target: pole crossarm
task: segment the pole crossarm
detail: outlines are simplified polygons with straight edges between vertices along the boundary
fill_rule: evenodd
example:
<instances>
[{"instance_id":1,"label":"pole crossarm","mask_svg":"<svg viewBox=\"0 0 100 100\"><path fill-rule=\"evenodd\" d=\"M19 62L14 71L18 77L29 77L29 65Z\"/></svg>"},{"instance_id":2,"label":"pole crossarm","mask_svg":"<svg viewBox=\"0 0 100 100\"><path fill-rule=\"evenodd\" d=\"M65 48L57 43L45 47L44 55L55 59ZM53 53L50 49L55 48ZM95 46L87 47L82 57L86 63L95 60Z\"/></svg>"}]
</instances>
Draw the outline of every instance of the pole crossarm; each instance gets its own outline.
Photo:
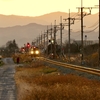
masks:
<instances>
[{"instance_id":1,"label":"pole crossarm","mask_svg":"<svg viewBox=\"0 0 100 100\"><path fill-rule=\"evenodd\" d=\"M63 19L63 20L67 21L68 19L68 22L70 19L70 25L73 24L74 24L75 20L75 18L71 18L71 17ZM64 23L65 26L69 26L69 22L67 23ZM71 21L72 21L72 22L71 23Z\"/></svg>"},{"instance_id":2,"label":"pole crossarm","mask_svg":"<svg viewBox=\"0 0 100 100\"><path fill-rule=\"evenodd\" d=\"M82 12L81 11L81 9L88 9L89 11L89 13L85 12L83 12L83 17L89 15L91 15L91 10L93 9L97 9L99 7L77 7L78 11L78 13ZM77 14L80 15L81 15L81 14Z\"/></svg>"}]
</instances>

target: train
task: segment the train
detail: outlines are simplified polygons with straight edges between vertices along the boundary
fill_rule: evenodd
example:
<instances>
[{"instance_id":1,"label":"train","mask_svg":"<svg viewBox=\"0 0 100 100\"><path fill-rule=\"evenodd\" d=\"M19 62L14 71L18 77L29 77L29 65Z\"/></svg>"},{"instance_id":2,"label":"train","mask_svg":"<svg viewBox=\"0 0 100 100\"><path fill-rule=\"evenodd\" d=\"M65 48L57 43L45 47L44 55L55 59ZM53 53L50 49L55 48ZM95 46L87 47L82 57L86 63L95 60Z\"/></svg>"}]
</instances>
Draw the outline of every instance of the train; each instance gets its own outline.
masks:
<instances>
[{"instance_id":1,"label":"train","mask_svg":"<svg viewBox=\"0 0 100 100\"><path fill-rule=\"evenodd\" d=\"M34 46L30 48L29 53L31 56L36 57L40 56L40 49L38 47Z\"/></svg>"},{"instance_id":2,"label":"train","mask_svg":"<svg viewBox=\"0 0 100 100\"><path fill-rule=\"evenodd\" d=\"M28 54L32 56L32 57L36 57L40 56L41 53L39 47L35 46L24 46L26 47L21 47L20 52L20 53L24 54Z\"/></svg>"}]
</instances>

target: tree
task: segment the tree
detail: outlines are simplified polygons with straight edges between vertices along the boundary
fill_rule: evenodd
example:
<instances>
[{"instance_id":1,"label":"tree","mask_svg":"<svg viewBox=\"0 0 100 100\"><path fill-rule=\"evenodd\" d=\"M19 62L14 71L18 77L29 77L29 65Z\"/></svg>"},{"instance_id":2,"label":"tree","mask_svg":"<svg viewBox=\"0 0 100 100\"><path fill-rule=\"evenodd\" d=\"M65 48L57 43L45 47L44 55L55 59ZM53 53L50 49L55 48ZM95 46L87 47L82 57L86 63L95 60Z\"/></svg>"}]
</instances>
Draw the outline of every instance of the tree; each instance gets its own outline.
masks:
<instances>
[{"instance_id":1,"label":"tree","mask_svg":"<svg viewBox=\"0 0 100 100\"><path fill-rule=\"evenodd\" d=\"M19 48L15 40L11 41L8 41L5 46L1 47L0 50L0 54L4 56L10 56L16 52L19 51Z\"/></svg>"}]
</instances>

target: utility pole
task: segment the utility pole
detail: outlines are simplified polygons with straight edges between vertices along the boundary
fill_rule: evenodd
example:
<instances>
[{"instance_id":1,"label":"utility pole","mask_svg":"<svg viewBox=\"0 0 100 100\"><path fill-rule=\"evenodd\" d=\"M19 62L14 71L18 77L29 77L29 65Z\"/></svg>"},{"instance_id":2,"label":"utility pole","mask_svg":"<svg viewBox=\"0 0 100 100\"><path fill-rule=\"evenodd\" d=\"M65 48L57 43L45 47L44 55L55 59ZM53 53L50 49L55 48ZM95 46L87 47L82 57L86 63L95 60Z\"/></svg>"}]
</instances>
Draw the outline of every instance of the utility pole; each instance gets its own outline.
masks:
<instances>
[{"instance_id":1,"label":"utility pole","mask_svg":"<svg viewBox=\"0 0 100 100\"><path fill-rule=\"evenodd\" d=\"M61 21L60 26L60 44L61 45L60 52L61 56L62 54L62 15L60 18L60 23Z\"/></svg>"},{"instance_id":2,"label":"utility pole","mask_svg":"<svg viewBox=\"0 0 100 100\"><path fill-rule=\"evenodd\" d=\"M87 35L85 35L85 48L87 44L87 42L86 44L87 40Z\"/></svg>"},{"instance_id":3,"label":"utility pole","mask_svg":"<svg viewBox=\"0 0 100 100\"><path fill-rule=\"evenodd\" d=\"M44 33L46 33L44 37L45 47L47 56L48 54L48 41L49 43L48 37L49 33L48 26L47 27L47 31L45 32L44 30ZM48 40L45 40L45 36L46 38Z\"/></svg>"},{"instance_id":4,"label":"utility pole","mask_svg":"<svg viewBox=\"0 0 100 100\"><path fill-rule=\"evenodd\" d=\"M56 38L56 33L59 29L60 31L60 42L61 46L60 50L61 48L60 54L62 54L62 31L63 27L62 22L62 16L60 17L61 21L60 25L56 25L56 21L55 19L54 30L52 27L52 23L51 26L50 32L51 38L51 42L50 40L51 44L51 53L54 52L54 58L56 58L56 43L57 45ZM52 38L52 32L54 32L54 38ZM52 45L53 43L54 45ZM54 48L52 47L54 46ZM58 27L57 28L57 26L58 26ZM60 26L60 27L59 28L59 26Z\"/></svg>"},{"instance_id":5,"label":"utility pole","mask_svg":"<svg viewBox=\"0 0 100 100\"><path fill-rule=\"evenodd\" d=\"M83 9L82 0L81 1L81 52L82 50L81 59L81 65L83 62L83 49L84 51L83 42Z\"/></svg>"},{"instance_id":6,"label":"utility pole","mask_svg":"<svg viewBox=\"0 0 100 100\"><path fill-rule=\"evenodd\" d=\"M49 30L47 25L47 33L46 31L47 35L47 45L48 47L49 38L48 40L49 34L50 32L51 37L50 41L51 45L51 52L49 52L52 53L52 33L53 27L52 29L52 25L51 23L51 28ZM48 51L49 51L47 47L47 54L49 53ZM55 37L55 39L56 39L56 38Z\"/></svg>"},{"instance_id":7,"label":"utility pole","mask_svg":"<svg viewBox=\"0 0 100 100\"><path fill-rule=\"evenodd\" d=\"M41 32L41 50L42 48L42 30Z\"/></svg>"},{"instance_id":8,"label":"utility pole","mask_svg":"<svg viewBox=\"0 0 100 100\"><path fill-rule=\"evenodd\" d=\"M99 64L99 68L100 66L100 0L99 1L99 62L98 60Z\"/></svg>"},{"instance_id":9,"label":"utility pole","mask_svg":"<svg viewBox=\"0 0 100 100\"><path fill-rule=\"evenodd\" d=\"M39 41L37 36L37 47L39 45Z\"/></svg>"},{"instance_id":10,"label":"utility pole","mask_svg":"<svg viewBox=\"0 0 100 100\"><path fill-rule=\"evenodd\" d=\"M52 23L51 25L51 29L48 30L50 30L51 40L50 39L51 45L51 54L53 51L54 55L54 58L56 58L56 54L57 56L56 51L56 43L57 45L56 38L56 33L59 29L60 31L60 38L61 42L60 40L61 48L61 52L60 52L62 55L62 31L63 27L62 22L62 17L59 18L61 18L61 22L60 25L56 25L56 19L54 23L54 28L52 28ZM53 33L54 37L53 35L54 38L52 38L52 31L54 34ZM58 27L57 28L57 26L58 26ZM59 28L59 26L60 26L60 27ZM52 44L53 44L53 45L52 46ZM53 46L54 46L54 47L53 48Z\"/></svg>"},{"instance_id":11,"label":"utility pole","mask_svg":"<svg viewBox=\"0 0 100 100\"><path fill-rule=\"evenodd\" d=\"M44 32L44 51L45 49L45 30Z\"/></svg>"},{"instance_id":12,"label":"utility pole","mask_svg":"<svg viewBox=\"0 0 100 100\"><path fill-rule=\"evenodd\" d=\"M47 56L48 54L48 25L47 27Z\"/></svg>"},{"instance_id":13,"label":"utility pole","mask_svg":"<svg viewBox=\"0 0 100 100\"><path fill-rule=\"evenodd\" d=\"M39 47L40 45L40 34L39 36Z\"/></svg>"},{"instance_id":14,"label":"utility pole","mask_svg":"<svg viewBox=\"0 0 100 100\"><path fill-rule=\"evenodd\" d=\"M55 19L54 30L54 60L56 57L56 21Z\"/></svg>"},{"instance_id":15,"label":"utility pole","mask_svg":"<svg viewBox=\"0 0 100 100\"><path fill-rule=\"evenodd\" d=\"M51 42L50 40L51 44L51 54L52 52L52 29L53 31L52 27L52 23L51 26L51 35L50 33L51 37Z\"/></svg>"},{"instance_id":16,"label":"utility pole","mask_svg":"<svg viewBox=\"0 0 100 100\"><path fill-rule=\"evenodd\" d=\"M84 28L83 23L83 17L91 14L91 10L94 8L97 8L95 7L83 7L83 0L81 0L81 7L78 7L78 10L82 9L81 10L81 49L80 47L81 53L81 62L82 66L84 62L83 63L84 59L84 47L83 34L83 26ZM83 14L83 9L89 9L89 13L87 14L85 14L87 13Z\"/></svg>"},{"instance_id":17,"label":"utility pole","mask_svg":"<svg viewBox=\"0 0 100 100\"><path fill-rule=\"evenodd\" d=\"M70 15L70 8L69 10L69 18L63 20L66 20L64 21L68 20L68 24L67 22L68 26L67 24L68 28L68 57L70 63L70 28L71 24L75 24L74 23L75 18L71 18Z\"/></svg>"},{"instance_id":18,"label":"utility pole","mask_svg":"<svg viewBox=\"0 0 100 100\"><path fill-rule=\"evenodd\" d=\"M69 36L69 40L68 51L69 63L70 61L70 19L71 21L70 14L70 10L69 8L69 13L68 24L68 28L69 32L67 33L69 33L68 38Z\"/></svg>"}]
</instances>

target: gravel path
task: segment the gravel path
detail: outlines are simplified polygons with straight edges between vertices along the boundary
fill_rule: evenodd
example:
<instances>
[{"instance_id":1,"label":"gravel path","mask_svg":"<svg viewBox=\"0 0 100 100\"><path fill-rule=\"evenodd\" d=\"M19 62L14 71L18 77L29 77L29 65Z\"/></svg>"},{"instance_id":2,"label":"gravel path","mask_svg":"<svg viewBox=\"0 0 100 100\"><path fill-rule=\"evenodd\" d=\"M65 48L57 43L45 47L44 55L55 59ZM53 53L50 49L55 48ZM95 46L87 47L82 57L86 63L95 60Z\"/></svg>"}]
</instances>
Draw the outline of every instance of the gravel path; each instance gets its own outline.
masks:
<instances>
[{"instance_id":1,"label":"gravel path","mask_svg":"<svg viewBox=\"0 0 100 100\"><path fill-rule=\"evenodd\" d=\"M16 97L16 87L14 79L15 69L15 64L14 66L13 62L11 58L7 58L3 60L5 61L4 62L7 64L3 66L0 68L0 100L17 100Z\"/></svg>"}]
</instances>

